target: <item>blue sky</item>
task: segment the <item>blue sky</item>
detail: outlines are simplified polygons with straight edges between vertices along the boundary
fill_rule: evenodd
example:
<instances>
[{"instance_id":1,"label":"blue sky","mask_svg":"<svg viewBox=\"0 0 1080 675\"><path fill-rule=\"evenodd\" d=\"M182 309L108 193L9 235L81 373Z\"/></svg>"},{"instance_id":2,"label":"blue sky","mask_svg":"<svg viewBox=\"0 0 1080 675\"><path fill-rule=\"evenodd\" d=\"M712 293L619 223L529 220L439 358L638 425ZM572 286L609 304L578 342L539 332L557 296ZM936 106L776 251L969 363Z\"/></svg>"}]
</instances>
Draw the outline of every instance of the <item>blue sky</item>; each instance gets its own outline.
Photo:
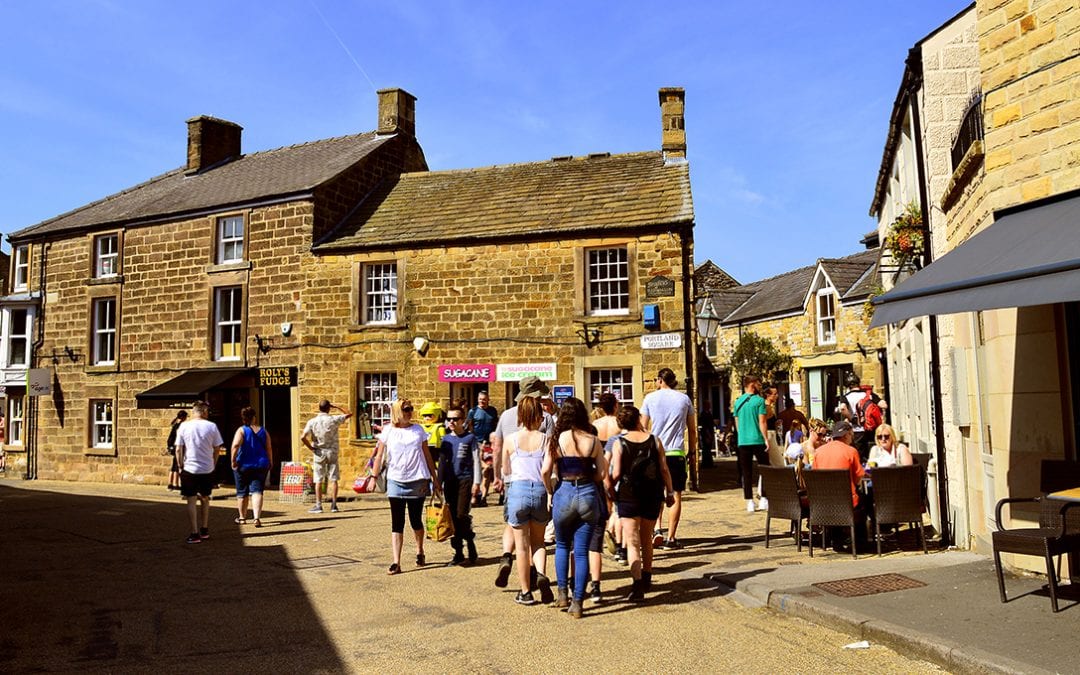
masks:
<instances>
[{"instance_id":1,"label":"blue sky","mask_svg":"<svg viewBox=\"0 0 1080 675\"><path fill-rule=\"evenodd\" d=\"M680 85L687 90L686 130L696 213L696 262L710 258L744 283L859 250L859 238L875 226L868 213L892 105L909 48L970 3L962 0L868 0L744 2L515 2L270 0L252 1L27 0L0 3L0 65L0 230L8 234L184 164L187 118L200 114L219 116L244 126L244 152L371 130L376 126L376 88L399 86L417 95L417 134L432 170L543 160L559 155L654 150L660 147L659 87Z\"/></svg>"}]
</instances>

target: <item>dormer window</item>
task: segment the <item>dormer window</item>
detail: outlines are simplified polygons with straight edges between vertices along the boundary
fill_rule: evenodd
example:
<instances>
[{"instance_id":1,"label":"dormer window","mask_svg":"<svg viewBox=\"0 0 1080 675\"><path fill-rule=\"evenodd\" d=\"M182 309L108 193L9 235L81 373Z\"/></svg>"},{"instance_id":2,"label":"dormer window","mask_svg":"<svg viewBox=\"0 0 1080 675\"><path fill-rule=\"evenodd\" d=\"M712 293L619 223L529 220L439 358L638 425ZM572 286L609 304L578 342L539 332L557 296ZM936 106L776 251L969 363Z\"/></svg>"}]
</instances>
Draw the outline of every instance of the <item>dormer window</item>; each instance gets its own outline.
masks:
<instances>
[{"instance_id":1,"label":"dormer window","mask_svg":"<svg viewBox=\"0 0 1080 675\"><path fill-rule=\"evenodd\" d=\"M827 280L824 285L816 292L817 328L817 344L822 345L836 345L836 300L835 289Z\"/></svg>"}]
</instances>

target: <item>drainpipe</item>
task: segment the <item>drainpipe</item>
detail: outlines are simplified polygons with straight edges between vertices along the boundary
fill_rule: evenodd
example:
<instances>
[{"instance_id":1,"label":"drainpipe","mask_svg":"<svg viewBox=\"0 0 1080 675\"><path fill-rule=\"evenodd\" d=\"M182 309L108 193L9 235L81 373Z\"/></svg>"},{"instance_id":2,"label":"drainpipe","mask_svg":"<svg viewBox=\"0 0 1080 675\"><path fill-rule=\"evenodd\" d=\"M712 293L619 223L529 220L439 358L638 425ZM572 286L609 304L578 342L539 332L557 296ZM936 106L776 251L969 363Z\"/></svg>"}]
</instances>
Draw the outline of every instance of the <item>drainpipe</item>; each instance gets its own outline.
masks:
<instances>
[{"instance_id":1,"label":"drainpipe","mask_svg":"<svg viewBox=\"0 0 1080 675\"><path fill-rule=\"evenodd\" d=\"M686 394L694 405L695 400L694 381L696 375L694 358L696 349L694 338L693 312L692 273L693 225L684 226L680 235L682 239L681 248L683 273L682 283L683 299L683 342L686 378ZM699 491L699 475L700 453L696 446L692 456L694 464L690 472L692 479L691 489ZM697 445L700 447L700 438Z\"/></svg>"},{"instance_id":2,"label":"drainpipe","mask_svg":"<svg viewBox=\"0 0 1080 675\"><path fill-rule=\"evenodd\" d=\"M941 540L946 545L952 545L951 511L949 504L947 463L944 433L942 393L940 379L941 358L939 344L938 321L936 315L930 315L928 319L929 327L931 392L937 461L937 470L940 508ZM916 151L920 206L927 232L924 238L923 255L924 266L933 262L932 243L932 232L930 228L930 209L918 98L918 91L923 83L921 57L921 48L915 47L909 51L907 64L913 76L907 91L913 126L916 131L913 135Z\"/></svg>"},{"instance_id":3,"label":"drainpipe","mask_svg":"<svg viewBox=\"0 0 1080 675\"><path fill-rule=\"evenodd\" d=\"M24 396L24 428L26 448L26 468L25 479L30 480L37 479L38 451L38 438L39 396L30 396L28 391ZM45 296L47 253L51 245L47 242L42 242L40 252L38 265L39 273L38 293L42 296L35 317L35 323L34 328L35 336L31 344L27 362L29 368L37 365L37 355L44 341Z\"/></svg>"}]
</instances>

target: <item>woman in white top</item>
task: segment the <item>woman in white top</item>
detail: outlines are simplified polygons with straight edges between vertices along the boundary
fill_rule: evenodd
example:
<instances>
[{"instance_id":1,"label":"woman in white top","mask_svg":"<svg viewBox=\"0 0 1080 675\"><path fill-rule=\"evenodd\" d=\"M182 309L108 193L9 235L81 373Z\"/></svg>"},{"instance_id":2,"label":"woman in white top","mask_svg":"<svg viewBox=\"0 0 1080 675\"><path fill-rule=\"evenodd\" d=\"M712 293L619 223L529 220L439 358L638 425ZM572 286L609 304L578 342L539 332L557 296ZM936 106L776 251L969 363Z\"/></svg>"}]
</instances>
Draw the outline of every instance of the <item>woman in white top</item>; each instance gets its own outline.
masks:
<instances>
[{"instance_id":1,"label":"woman in white top","mask_svg":"<svg viewBox=\"0 0 1080 675\"><path fill-rule=\"evenodd\" d=\"M400 562L406 509L416 542L416 563L423 566L426 562L423 548L425 536L423 513L424 500L428 496L434 473L434 464L427 445L428 434L420 425L412 422L413 404L409 399L398 399L391 404L391 425L386 426L378 437L373 473L379 477L385 466L387 491L391 509L392 537L392 563L388 569L388 574L396 574L401 571ZM433 487L438 495L441 489L436 481Z\"/></svg>"},{"instance_id":2,"label":"woman in white top","mask_svg":"<svg viewBox=\"0 0 1080 675\"><path fill-rule=\"evenodd\" d=\"M873 467L908 466L913 465L914 461L909 449L897 440L896 433L889 424L881 424L875 428L875 444L870 451L868 459L868 464Z\"/></svg>"},{"instance_id":3,"label":"woman in white top","mask_svg":"<svg viewBox=\"0 0 1080 675\"><path fill-rule=\"evenodd\" d=\"M513 530L521 591L515 596L515 602L525 605L536 604L531 592L530 575L530 559L537 572L537 586L544 604L554 600L550 582L546 576L546 550L544 544L544 532L546 524L551 518L548 503L551 492L552 457L547 451L547 436L539 431L543 418L543 411L537 398L525 395L517 405L518 431L507 436L503 445L502 466L510 468L510 480L507 490L506 520Z\"/></svg>"}]
</instances>

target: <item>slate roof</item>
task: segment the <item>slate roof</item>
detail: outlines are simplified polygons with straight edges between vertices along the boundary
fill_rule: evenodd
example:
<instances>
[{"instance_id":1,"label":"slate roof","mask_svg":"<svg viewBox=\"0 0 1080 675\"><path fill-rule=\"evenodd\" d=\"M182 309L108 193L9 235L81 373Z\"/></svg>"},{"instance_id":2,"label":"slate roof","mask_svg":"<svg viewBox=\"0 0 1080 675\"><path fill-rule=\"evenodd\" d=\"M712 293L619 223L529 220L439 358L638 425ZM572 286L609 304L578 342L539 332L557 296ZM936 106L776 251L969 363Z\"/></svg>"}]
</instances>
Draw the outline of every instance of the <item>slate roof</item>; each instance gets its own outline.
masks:
<instances>
[{"instance_id":1,"label":"slate roof","mask_svg":"<svg viewBox=\"0 0 1080 675\"><path fill-rule=\"evenodd\" d=\"M818 264L800 268L766 279L725 290L711 295L713 305L719 315L724 317L722 324L727 325L761 319L771 316L788 314L803 310L805 298L815 277L818 265L822 266L835 286L843 302L866 296L874 285L879 254L877 248L836 259L819 259Z\"/></svg>"},{"instance_id":2,"label":"slate roof","mask_svg":"<svg viewBox=\"0 0 1080 675\"><path fill-rule=\"evenodd\" d=\"M227 163L187 177L183 166L128 189L11 234L11 240L71 231L108 224L128 223L241 204L261 199L306 192L335 176L379 147L393 136L368 133L333 138L248 154Z\"/></svg>"},{"instance_id":3,"label":"slate roof","mask_svg":"<svg viewBox=\"0 0 1080 675\"><path fill-rule=\"evenodd\" d=\"M602 155L448 171L406 173L385 181L368 196L350 217L314 248L318 251L350 250L407 245L482 237L486 239L620 229L694 222L687 162L666 163L660 151L614 155Z\"/></svg>"}]
</instances>

